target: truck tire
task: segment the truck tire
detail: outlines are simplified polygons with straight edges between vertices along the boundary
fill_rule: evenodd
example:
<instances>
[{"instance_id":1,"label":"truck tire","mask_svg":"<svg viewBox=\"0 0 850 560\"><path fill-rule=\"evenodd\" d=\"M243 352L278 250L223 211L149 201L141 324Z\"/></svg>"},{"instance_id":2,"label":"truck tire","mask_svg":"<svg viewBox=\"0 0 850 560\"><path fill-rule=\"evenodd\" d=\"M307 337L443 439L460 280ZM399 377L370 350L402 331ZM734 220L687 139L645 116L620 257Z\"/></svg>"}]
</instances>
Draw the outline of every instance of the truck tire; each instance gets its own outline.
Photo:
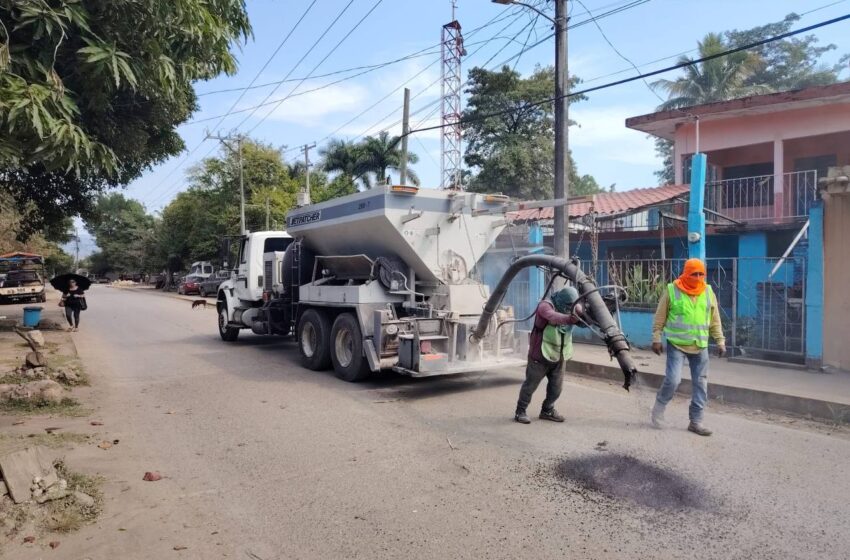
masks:
<instances>
[{"instance_id":1,"label":"truck tire","mask_svg":"<svg viewBox=\"0 0 850 560\"><path fill-rule=\"evenodd\" d=\"M346 381L355 382L366 379L371 373L363 351L363 343L361 331L357 320L352 313L342 313L336 319L331 330L330 339L331 358L337 377Z\"/></svg>"},{"instance_id":2,"label":"truck tire","mask_svg":"<svg viewBox=\"0 0 850 560\"><path fill-rule=\"evenodd\" d=\"M226 305L220 304L217 309L218 313L218 328L220 336L223 341L230 342L236 341L239 335L240 329L228 326L229 319Z\"/></svg>"},{"instance_id":3,"label":"truck tire","mask_svg":"<svg viewBox=\"0 0 850 560\"><path fill-rule=\"evenodd\" d=\"M330 324L326 315L317 309L308 309L302 314L297 326L297 339L301 363L305 367L314 371L326 370L331 365L330 350Z\"/></svg>"}]
</instances>

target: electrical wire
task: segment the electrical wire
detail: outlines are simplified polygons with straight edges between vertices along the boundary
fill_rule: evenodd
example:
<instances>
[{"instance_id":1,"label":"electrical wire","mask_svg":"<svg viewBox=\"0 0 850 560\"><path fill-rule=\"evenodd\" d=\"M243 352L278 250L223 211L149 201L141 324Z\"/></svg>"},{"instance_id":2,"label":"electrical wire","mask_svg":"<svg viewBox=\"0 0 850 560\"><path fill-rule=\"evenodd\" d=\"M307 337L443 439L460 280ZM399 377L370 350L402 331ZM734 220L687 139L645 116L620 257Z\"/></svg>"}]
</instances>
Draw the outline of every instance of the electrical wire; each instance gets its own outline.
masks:
<instances>
[{"instance_id":1,"label":"electrical wire","mask_svg":"<svg viewBox=\"0 0 850 560\"><path fill-rule=\"evenodd\" d=\"M563 96L568 98L578 96L628 83L719 58L754 48L829 25L850 19L850 14L838 17L805 27L717 53L707 56L679 63L675 65L612 82L567 94ZM553 97L539 101L528 103L518 108L512 108L461 120L461 124L467 123L512 113L518 113L542 105L552 103L559 97ZM443 128L449 125L437 125L433 126L411 130L407 134Z\"/></svg>"},{"instance_id":2,"label":"electrical wire","mask_svg":"<svg viewBox=\"0 0 850 560\"><path fill-rule=\"evenodd\" d=\"M334 19L325 29L321 34L305 52L303 55L287 74L284 79L288 78L313 51L316 47L331 30L342 17L353 3L354 0L350 0L345 6L337 15ZM263 105L279 88L281 84L277 84L266 96L261 104L257 108ZM255 109L236 126L237 130L249 119L256 113Z\"/></svg>"},{"instance_id":3,"label":"electrical wire","mask_svg":"<svg viewBox=\"0 0 850 560\"><path fill-rule=\"evenodd\" d=\"M609 46L618 56L631 65L634 70L640 75L640 71L636 65L618 49L614 45L610 40L593 14L585 5L582 0L575 0L580 4L590 17L599 32L605 41ZM658 93L644 78L642 81L651 92L663 103L667 101L658 94Z\"/></svg>"},{"instance_id":4,"label":"electrical wire","mask_svg":"<svg viewBox=\"0 0 850 560\"><path fill-rule=\"evenodd\" d=\"M313 1L302 14L273 52L268 58L261 69L256 73L249 86L253 84L278 53L315 5L317 0ZM169 171L166 175L148 194L152 194L158 190L167 180L170 176L186 163L188 160L200 147L207 140L206 136L193 148L187 154L176 166ZM228 112L221 116L221 120L216 124L211 133L215 132L227 117L235 108L244 95L244 91L230 108Z\"/></svg>"}]
</instances>

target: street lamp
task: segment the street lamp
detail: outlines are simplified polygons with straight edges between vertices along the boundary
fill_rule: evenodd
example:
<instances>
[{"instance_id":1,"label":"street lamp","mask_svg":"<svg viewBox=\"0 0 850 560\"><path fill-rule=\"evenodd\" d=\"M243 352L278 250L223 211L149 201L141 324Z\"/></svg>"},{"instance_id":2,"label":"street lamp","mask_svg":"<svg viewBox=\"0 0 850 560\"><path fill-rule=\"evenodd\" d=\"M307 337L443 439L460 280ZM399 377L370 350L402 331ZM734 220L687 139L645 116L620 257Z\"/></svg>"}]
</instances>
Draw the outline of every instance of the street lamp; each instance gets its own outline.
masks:
<instances>
[{"instance_id":1,"label":"street lamp","mask_svg":"<svg viewBox=\"0 0 850 560\"><path fill-rule=\"evenodd\" d=\"M504 5L518 5L531 10L553 23L555 27L555 46L556 50L555 65L555 150L554 173L555 177L554 196L556 200L564 200L563 204L556 204L554 208L554 251L556 256L569 259L568 220L566 209L569 190L567 167L568 159L568 102L567 98L568 78L567 49L567 0L555 0L556 9L554 19L533 6L513 0L492 0L493 3Z\"/></svg>"}]
</instances>

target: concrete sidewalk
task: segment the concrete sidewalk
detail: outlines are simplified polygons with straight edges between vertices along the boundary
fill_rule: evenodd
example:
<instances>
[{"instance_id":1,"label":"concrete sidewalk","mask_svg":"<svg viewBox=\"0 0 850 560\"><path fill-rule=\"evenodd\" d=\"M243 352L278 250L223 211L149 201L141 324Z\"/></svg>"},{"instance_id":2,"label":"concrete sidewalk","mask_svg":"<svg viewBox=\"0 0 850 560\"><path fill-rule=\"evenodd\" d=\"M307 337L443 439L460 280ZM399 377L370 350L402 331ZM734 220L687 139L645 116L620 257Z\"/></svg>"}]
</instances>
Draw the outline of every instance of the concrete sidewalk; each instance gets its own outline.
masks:
<instances>
[{"instance_id":1,"label":"concrete sidewalk","mask_svg":"<svg viewBox=\"0 0 850 560\"><path fill-rule=\"evenodd\" d=\"M850 422L850 373L826 373L736 362L712 357L709 372L709 395L711 399L726 403L739 404L762 409L794 413L839 423ZM622 374L616 362L610 360L606 348L602 346L576 343L574 347L574 357L567 369L580 374L622 381ZM666 355L656 356L650 351L634 349L633 356L645 383L656 389L663 381ZM686 363L682 376L682 383L677 391L690 396L690 374Z\"/></svg>"}]
</instances>

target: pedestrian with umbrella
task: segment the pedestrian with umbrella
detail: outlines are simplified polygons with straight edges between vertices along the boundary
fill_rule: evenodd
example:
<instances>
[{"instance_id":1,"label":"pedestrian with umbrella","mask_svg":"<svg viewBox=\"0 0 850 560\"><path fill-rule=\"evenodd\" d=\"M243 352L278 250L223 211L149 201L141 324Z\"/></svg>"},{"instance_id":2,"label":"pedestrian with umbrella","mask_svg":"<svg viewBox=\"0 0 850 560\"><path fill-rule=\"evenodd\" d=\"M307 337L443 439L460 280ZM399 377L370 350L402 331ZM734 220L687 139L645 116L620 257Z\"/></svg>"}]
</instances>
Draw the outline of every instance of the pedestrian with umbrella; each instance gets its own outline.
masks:
<instances>
[{"instance_id":1,"label":"pedestrian with umbrella","mask_svg":"<svg viewBox=\"0 0 850 560\"><path fill-rule=\"evenodd\" d=\"M63 293L58 306L65 308L65 315L71 331L77 331L80 323L80 313L87 309L87 303L85 297L85 291L89 288L91 283L89 279L83 276L75 274L65 274L53 278L50 282L53 287Z\"/></svg>"}]
</instances>

